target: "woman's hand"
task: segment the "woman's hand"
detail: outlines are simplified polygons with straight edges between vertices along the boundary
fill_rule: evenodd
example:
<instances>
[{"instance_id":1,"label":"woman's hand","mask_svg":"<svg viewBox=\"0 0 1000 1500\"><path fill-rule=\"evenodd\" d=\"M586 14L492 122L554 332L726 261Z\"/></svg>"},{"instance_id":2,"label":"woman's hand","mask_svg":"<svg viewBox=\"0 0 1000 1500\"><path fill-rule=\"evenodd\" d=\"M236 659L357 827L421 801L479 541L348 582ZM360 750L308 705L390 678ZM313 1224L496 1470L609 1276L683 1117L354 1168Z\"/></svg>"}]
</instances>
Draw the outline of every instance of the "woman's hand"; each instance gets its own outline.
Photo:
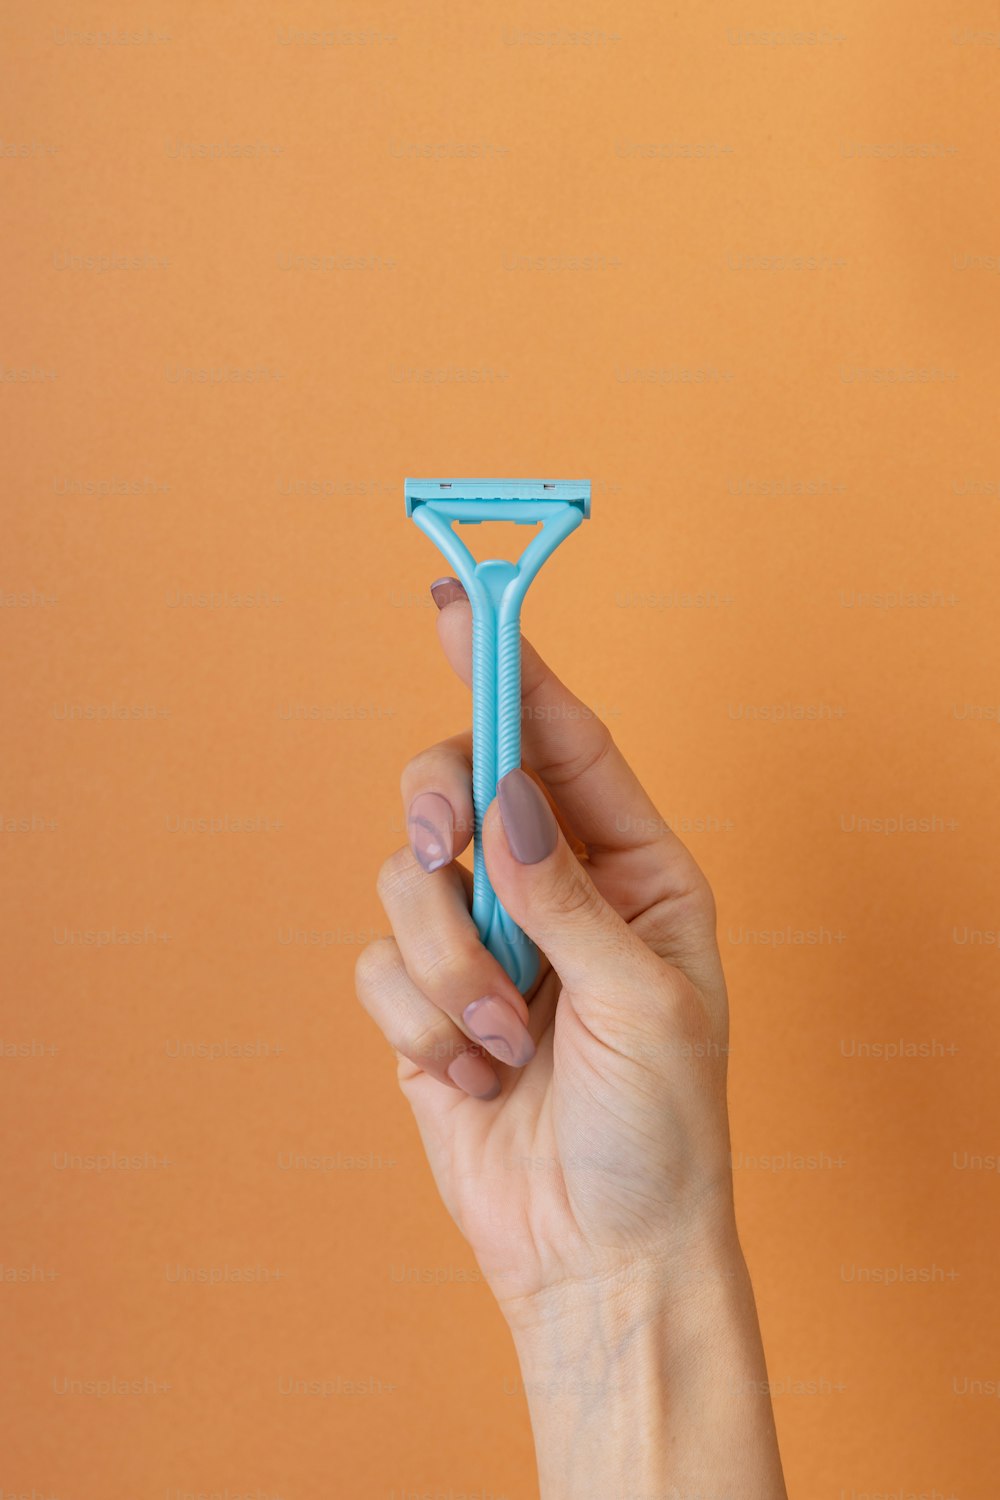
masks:
<instances>
[{"instance_id":1,"label":"woman's hand","mask_svg":"<svg viewBox=\"0 0 1000 1500\"><path fill-rule=\"evenodd\" d=\"M468 1242L512 1329L526 1372L535 1371L544 1390L527 1392L536 1425L585 1427L578 1399L552 1388L552 1367L585 1362L602 1416L611 1415L609 1380L621 1392L626 1351L632 1360L625 1386L669 1383L666 1356L687 1362L703 1334L716 1342L732 1318L752 1325L738 1361L743 1380L763 1371L752 1301L734 1226L726 1101L727 999L716 941L714 903L706 878L652 804L605 728L524 643L522 729L525 770L506 775L483 824L484 853L497 898L546 955L539 980L526 1001L480 942L470 915L471 876L453 860L471 840L471 735L461 734L416 756L402 776L411 844L386 860L377 885L395 937L368 946L358 964L358 997L397 1051L399 1081L414 1113L441 1195ZM470 681L471 610L458 582L435 584L440 640L451 666ZM734 1470L744 1496L783 1496L775 1451L760 1469L762 1488L747 1487L746 1454ZM564 1479L564 1459L552 1454L549 1480L540 1439L544 1494L590 1495L580 1480ZM702 1456L683 1477L703 1484ZM760 1392L734 1403L760 1407ZM559 810L562 832L539 783ZM646 1425L662 1425L645 1403ZM581 1431L565 1440L581 1451Z\"/></svg>"}]
</instances>

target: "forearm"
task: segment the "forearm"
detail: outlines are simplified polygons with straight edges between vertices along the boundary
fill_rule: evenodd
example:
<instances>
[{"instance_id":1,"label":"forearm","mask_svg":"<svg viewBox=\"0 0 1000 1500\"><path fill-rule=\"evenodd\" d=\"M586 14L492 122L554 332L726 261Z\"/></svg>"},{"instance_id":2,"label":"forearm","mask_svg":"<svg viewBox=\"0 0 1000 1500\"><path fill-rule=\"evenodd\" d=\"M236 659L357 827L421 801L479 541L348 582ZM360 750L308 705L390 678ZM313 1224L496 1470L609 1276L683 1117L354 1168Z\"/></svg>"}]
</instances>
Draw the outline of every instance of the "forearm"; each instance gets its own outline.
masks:
<instances>
[{"instance_id":1,"label":"forearm","mask_svg":"<svg viewBox=\"0 0 1000 1500\"><path fill-rule=\"evenodd\" d=\"M736 1238L694 1261L664 1262L586 1292L566 1291L513 1329L535 1438L541 1500L723 1500L786 1500L753 1293Z\"/></svg>"}]
</instances>

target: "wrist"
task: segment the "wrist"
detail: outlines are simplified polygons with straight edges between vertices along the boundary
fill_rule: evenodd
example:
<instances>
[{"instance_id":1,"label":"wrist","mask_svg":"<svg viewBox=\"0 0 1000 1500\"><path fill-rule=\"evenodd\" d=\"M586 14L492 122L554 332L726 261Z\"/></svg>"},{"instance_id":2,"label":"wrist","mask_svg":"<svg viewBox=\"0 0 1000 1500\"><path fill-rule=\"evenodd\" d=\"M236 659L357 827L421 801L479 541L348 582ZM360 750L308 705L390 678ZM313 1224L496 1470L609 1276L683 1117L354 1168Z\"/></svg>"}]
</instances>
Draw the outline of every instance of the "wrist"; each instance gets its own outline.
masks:
<instances>
[{"instance_id":1,"label":"wrist","mask_svg":"<svg viewBox=\"0 0 1000 1500\"><path fill-rule=\"evenodd\" d=\"M699 1289L731 1280L743 1261L730 1190L707 1196L690 1216L677 1215L672 1233L655 1244L628 1249L602 1250L591 1243L583 1256L578 1255L561 1265L548 1284L521 1296L504 1297L501 1287L493 1288L520 1356L544 1362L553 1343L573 1338L575 1331L588 1326L597 1316L608 1323L607 1338L624 1337L633 1321L658 1310L686 1310Z\"/></svg>"},{"instance_id":2,"label":"wrist","mask_svg":"<svg viewBox=\"0 0 1000 1500\"><path fill-rule=\"evenodd\" d=\"M736 1495L752 1500L785 1500L752 1290L735 1229L731 1233L633 1265L583 1286L564 1283L511 1325L535 1440L542 1500L631 1500L631 1496Z\"/></svg>"},{"instance_id":3,"label":"wrist","mask_svg":"<svg viewBox=\"0 0 1000 1500\"><path fill-rule=\"evenodd\" d=\"M668 1247L654 1255L640 1255L582 1280L568 1277L504 1310L525 1382L554 1387L561 1376L567 1394L575 1379L581 1386L605 1372L619 1382L631 1378L632 1361L656 1362L668 1376L670 1363L681 1358L686 1344L696 1339L707 1315L718 1316L746 1271L736 1232L680 1247Z\"/></svg>"}]
</instances>

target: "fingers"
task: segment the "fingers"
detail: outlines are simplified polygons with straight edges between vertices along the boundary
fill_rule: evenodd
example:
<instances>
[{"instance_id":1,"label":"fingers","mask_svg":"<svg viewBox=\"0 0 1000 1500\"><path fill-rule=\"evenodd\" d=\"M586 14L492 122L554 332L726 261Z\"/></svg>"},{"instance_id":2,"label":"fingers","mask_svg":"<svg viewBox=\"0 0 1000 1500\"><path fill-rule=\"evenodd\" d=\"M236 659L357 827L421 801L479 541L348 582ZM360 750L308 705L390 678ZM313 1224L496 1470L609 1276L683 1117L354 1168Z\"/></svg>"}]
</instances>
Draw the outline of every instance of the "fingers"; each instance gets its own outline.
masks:
<instances>
[{"instance_id":1,"label":"fingers","mask_svg":"<svg viewBox=\"0 0 1000 1500\"><path fill-rule=\"evenodd\" d=\"M577 996L626 994L633 981L654 978L656 961L648 948L601 894L564 839L544 795L524 770L513 770L500 780L497 797L484 819L484 847L489 873L498 897L513 918L546 953L563 982Z\"/></svg>"},{"instance_id":2,"label":"fingers","mask_svg":"<svg viewBox=\"0 0 1000 1500\"><path fill-rule=\"evenodd\" d=\"M523 1067L535 1053L535 1045L528 1027L529 1011L524 999L496 959L484 948L470 914L462 872L454 864L428 874L407 847L388 858L378 876L378 891L397 942L402 962L413 986L433 1006L446 1014L470 1039L481 1044L493 1057L515 1068Z\"/></svg>"},{"instance_id":3,"label":"fingers","mask_svg":"<svg viewBox=\"0 0 1000 1500\"><path fill-rule=\"evenodd\" d=\"M471 786L471 735L464 732L420 753L408 763L400 780L407 821L407 832L411 849L424 870L432 872L451 862L467 845L474 832L474 813Z\"/></svg>"},{"instance_id":4,"label":"fingers","mask_svg":"<svg viewBox=\"0 0 1000 1500\"><path fill-rule=\"evenodd\" d=\"M500 1094L501 1083L496 1070L479 1047L473 1046L454 1023L429 1001L409 979L395 940L383 939L369 945L361 954L356 967L356 987L359 1000L399 1055L419 1069L477 1099L492 1100Z\"/></svg>"}]
</instances>

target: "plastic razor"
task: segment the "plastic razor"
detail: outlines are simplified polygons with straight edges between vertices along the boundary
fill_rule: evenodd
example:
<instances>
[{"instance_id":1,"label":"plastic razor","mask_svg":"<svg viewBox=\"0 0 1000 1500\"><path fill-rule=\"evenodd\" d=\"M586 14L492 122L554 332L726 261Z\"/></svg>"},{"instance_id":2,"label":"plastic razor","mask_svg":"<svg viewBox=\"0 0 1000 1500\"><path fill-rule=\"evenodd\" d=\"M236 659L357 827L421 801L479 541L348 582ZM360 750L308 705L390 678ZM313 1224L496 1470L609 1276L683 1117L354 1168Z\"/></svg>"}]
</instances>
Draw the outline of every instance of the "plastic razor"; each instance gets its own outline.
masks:
<instances>
[{"instance_id":1,"label":"plastic razor","mask_svg":"<svg viewBox=\"0 0 1000 1500\"><path fill-rule=\"evenodd\" d=\"M439 548L469 595L473 621L472 668L473 724L474 876L472 915L484 945L496 957L521 992L527 991L538 974L537 948L503 908L490 883L482 849L482 821L503 776L521 764L521 688L520 611L528 587L547 557L590 513L590 481L467 479L406 479L405 488L406 512ZM516 563L498 559L476 560L454 526L504 520L523 525L542 524Z\"/></svg>"}]
</instances>

